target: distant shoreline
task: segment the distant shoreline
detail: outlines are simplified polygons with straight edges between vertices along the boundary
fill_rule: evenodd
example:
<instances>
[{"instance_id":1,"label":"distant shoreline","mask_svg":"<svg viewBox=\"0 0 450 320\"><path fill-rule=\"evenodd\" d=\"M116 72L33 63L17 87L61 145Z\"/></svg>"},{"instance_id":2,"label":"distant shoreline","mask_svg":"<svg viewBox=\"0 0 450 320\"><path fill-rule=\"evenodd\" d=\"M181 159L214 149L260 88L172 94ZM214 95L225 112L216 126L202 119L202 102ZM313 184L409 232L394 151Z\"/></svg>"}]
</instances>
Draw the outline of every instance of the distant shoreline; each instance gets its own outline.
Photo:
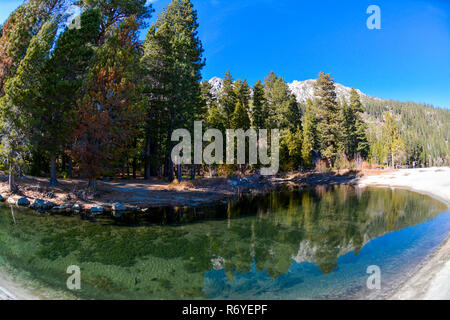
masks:
<instances>
[{"instance_id":1,"label":"distant shoreline","mask_svg":"<svg viewBox=\"0 0 450 320\"><path fill-rule=\"evenodd\" d=\"M430 196L444 203L450 209L450 168L445 167L441 168L413 169L404 169L373 174L369 173L361 177L350 179L325 180L325 184L335 184L336 182L346 184L352 184L362 188L367 187L387 187L405 189L418 193ZM417 270L405 281L386 298L391 299L450 299L450 232L449 237L430 257L423 261ZM49 297L41 296L26 288L9 275L0 273L0 300L31 300L45 299ZM288 185L291 180L287 179L279 183Z\"/></svg>"}]
</instances>

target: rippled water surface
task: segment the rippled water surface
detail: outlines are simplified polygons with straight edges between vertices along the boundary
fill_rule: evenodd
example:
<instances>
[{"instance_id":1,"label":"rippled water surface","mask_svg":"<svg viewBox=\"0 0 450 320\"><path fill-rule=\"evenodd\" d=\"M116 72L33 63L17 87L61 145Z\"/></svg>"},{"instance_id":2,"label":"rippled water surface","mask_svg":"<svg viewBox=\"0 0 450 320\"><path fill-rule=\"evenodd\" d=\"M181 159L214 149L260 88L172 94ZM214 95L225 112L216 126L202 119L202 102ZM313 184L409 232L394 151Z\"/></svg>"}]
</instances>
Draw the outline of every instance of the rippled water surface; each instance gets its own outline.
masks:
<instances>
[{"instance_id":1,"label":"rippled water surface","mask_svg":"<svg viewBox=\"0 0 450 320\"><path fill-rule=\"evenodd\" d=\"M375 188L360 190L347 186L320 188L304 191L285 191L263 196L248 197L218 206L198 208L161 208L144 215L129 214L118 218L104 216L93 219L88 217L42 214L26 209L0 207L0 264L21 272L29 279L37 280L45 287L66 292L67 267L74 264L81 268L81 290L69 292L79 298L100 299L333 299L360 298L375 294L366 288L367 266L378 265L382 274L382 292L396 285L444 240L450 230L450 214L442 204L428 197L407 191Z\"/></svg>"}]
</instances>

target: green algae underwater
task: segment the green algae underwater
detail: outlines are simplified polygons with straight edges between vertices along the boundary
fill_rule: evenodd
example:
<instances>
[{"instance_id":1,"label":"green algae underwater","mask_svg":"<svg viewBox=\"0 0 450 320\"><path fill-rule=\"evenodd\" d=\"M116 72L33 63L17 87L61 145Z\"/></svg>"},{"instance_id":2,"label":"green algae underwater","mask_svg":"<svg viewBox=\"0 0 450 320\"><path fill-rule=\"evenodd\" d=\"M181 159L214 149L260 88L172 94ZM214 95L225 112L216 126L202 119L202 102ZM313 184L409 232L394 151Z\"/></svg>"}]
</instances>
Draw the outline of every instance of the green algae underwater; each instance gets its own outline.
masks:
<instances>
[{"instance_id":1,"label":"green algae underwater","mask_svg":"<svg viewBox=\"0 0 450 320\"><path fill-rule=\"evenodd\" d=\"M82 299L343 299L368 296L366 269L368 265L380 265L386 283L393 283L400 275L409 272L438 247L450 230L450 216L444 205L430 197L403 190L380 188L360 189L345 185L304 190L285 190L263 195L242 197L221 205L192 208L157 208L145 214L126 214L120 217L105 215L96 217L56 215L7 206L0 207L0 264L25 272L28 278L42 283L44 287L67 293L67 297ZM81 268L81 290L67 290L67 268L73 264Z\"/></svg>"}]
</instances>

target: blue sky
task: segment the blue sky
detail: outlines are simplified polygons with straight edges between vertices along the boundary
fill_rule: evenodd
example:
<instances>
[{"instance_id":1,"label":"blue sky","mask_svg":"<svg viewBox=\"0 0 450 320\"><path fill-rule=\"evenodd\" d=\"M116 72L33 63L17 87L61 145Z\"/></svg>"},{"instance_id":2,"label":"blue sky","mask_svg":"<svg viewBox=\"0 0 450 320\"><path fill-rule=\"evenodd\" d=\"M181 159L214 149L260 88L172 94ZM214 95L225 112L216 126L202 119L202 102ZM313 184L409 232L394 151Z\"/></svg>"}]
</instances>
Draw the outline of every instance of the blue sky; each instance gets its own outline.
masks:
<instances>
[{"instance_id":1,"label":"blue sky","mask_svg":"<svg viewBox=\"0 0 450 320\"><path fill-rule=\"evenodd\" d=\"M252 84L272 70L288 81L316 78L320 70L329 73L340 83L358 88L369 95L406 101L425 102L450 109L450 0L344 0L340 1L330 0L315 1L295 0L192 0L199 14L200 34L204 46L207 64L203 71L204 78L209 79L214 76L223 76L228 68L235 78L245 78ZM381 30L369 30L365 24L369 16L365 11L373 3L381 8ZM2 0L0 4L0 20L4 21L9 13L23 1L11 0ZM152 0L157 15L171 0Z\"/></svg>"}]
</instances>

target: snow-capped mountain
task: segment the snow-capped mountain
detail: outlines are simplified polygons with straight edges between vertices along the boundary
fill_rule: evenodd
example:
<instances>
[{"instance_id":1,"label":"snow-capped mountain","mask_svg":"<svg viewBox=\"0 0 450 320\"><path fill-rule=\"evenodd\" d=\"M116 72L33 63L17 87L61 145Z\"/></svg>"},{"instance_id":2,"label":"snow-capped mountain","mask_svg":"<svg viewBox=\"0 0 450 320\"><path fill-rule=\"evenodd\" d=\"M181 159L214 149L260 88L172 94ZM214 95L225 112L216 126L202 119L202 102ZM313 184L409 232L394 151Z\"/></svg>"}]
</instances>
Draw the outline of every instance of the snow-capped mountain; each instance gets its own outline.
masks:
<instances>
[{"instance_id":1,"label":"snow-capped mountain","mask_svg":"<svg viewBox=\"0 0 450 320\"><path fill-rule=\"evenodd\" d=\"M211 89L211 93L212 91L213 95L217 96L222 89L223 83L223 79L218 77L213 77L213 78L209 80L209 84L210 84L212 88Z\"/></svg>"},{"instance_id":2,"label":"snow-capped mountain","mask_svg":"<svg viewBox=\"0 0 450 320\"><path fill-rule=\"evenodd\" d=\"M309 99L314 99L314 85L316 80L310 79L311 80L299 81L293 81L292 83L288 83L288 86L291 91L296 97L297 101L301 103L305 103ZM350 97L351 88L335 82L336 91L338 99L345 98L348 102ZM223 78L215 77L208 81L211 84L212 88L211 90L214 95L217 96L221 90L223 85ZM362 98L368 97L363 93L359 90L357 90L361 97Z\"/></svg>"},{"instance_id":3,"label":"snow-capped mountain","mask_svg":"<svg viewBox=\"0 0 450 320\"><path fill-rule=\"evenodd\" d=\"M294 81L291 83L287 83L291 91L296 97L297 101L301 103L305 103L309 99L314 99L314 85L316 80L310 79L311 80L299 81ZM341 99L345 98L346 101L349 101L350 96L351 88L338 83L335 83L337 98ZM359 90L355 90L360 94L361 98L368 97Z\"/></svg>"}]
</instances>

